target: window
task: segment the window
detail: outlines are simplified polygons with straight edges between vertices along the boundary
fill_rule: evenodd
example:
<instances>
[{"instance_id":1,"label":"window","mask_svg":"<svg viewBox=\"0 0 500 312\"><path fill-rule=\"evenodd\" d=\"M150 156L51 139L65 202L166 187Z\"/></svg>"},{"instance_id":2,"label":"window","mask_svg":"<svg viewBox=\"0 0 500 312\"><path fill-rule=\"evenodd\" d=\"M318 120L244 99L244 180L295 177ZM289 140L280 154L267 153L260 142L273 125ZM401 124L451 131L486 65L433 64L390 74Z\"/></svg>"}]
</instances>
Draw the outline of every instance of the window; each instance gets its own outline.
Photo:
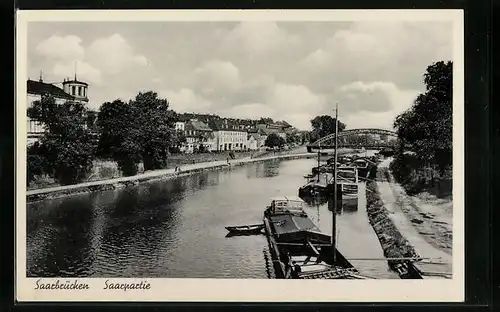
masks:
<instances>
[{"instance_id":1,"label":"window","mask_svg":"<svg viewBox=\"0 0 500 312\"><path fill-rule=\"evenodd\" d=\"M76 93L76 87L74 86L72 86L72 95L75 95Z\"/></svg>"},{"instance_id":2,"label":"window","mask_svg":"<svg viewBox=\"0 0 500 312\"><path fill-rule=\"evenodd\" d=\"M82 88L80 85L78 88L78 96L82 96Z\"/></svg>"}]
</instances>

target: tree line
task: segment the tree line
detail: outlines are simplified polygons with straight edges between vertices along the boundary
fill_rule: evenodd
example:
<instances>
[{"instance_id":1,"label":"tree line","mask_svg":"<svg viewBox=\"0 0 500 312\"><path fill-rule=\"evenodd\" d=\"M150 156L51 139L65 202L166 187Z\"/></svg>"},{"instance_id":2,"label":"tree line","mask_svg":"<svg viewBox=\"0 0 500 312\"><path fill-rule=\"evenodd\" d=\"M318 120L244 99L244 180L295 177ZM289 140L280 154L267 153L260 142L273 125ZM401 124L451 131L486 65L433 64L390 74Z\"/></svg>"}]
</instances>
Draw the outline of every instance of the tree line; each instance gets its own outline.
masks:
<instances>
[{"instance_id":1,"label":"tree line","mask_svg":"<svg viewBox=\"0 0 500 312\"><path fill-rule=\"evenodd\" d=\"M419 94L410 108L396 117L394 124L400 143L394 160L391 164L391 168L396 178L411 193L416 193L433 187L441 180L451 180L452 162L452 73L453 65L451 61L439 61L428 66L423 76L426 88L425 92ZM451 193L451 183L447 186ZM412 153L407 152L408 148Z\"/></svg>"}]
</instances>

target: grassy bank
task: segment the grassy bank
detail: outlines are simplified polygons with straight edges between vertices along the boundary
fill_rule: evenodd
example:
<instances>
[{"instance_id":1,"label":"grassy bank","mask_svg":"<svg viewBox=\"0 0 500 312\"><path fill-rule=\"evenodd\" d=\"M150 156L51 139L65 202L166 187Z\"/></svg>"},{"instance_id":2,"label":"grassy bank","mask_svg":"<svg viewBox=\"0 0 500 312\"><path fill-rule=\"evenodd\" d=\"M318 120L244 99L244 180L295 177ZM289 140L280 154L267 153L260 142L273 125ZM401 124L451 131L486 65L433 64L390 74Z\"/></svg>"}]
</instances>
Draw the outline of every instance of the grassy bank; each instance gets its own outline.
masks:
<instances>
[{"instance_id":1,"label":"grassy bank","mask_svg":"<svg viewBox=\"0 0 500 312\"><path fill-rule=\"evenodd\" d=\"M390 218L388 210L385 208L375 180L368 180L366 187L367 211L370 224L371 224L381 244L385 257L390 258L415 257L419 257L412 245L408 241L398 230ZM397 260L389 260L389 265L393 267L404 262Z\"/></svg>"}]
</instances>

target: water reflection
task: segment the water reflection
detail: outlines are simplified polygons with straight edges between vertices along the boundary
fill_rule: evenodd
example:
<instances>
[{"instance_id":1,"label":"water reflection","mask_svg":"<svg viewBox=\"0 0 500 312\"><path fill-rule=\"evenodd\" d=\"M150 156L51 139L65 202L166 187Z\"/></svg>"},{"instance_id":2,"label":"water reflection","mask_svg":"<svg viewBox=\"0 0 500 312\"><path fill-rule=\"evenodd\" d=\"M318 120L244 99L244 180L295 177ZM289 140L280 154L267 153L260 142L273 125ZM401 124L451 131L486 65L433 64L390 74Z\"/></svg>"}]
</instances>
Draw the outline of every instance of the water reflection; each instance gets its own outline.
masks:
<instances>
[{"instance_id":1,"label":"water reflection","mask_svg":"<svg viewBox=\"0 0 500 312\"><path fill-rule=\"evenodd\" d=\"M28 276L38 275L46 272L48 277L61 276L61 277L80 276L84 276L88 274L88 268L92 265L94 258L91 252L91 226L93 217L91 202L75 200L70 200L60 203L58 210L49 208L46 212L40 211L36 212L38 219L28 218L28 226L33 227L35 231L42 234L42 236L35 236L31 235L32 239L28 244L27 248L32 251L28 257Z\"/></svg>"},{"instance_id":2,"label":"water reflection","mask_svg":"<svg viewBox=\"0 0 500 312\"><path fill-rule=\"evenodd\" d=\"M281 162L278 160L269 160L271 161L259 162L261 163L256 163L252 166L247 167L247 178L251 179L254 178L271 178L279 175L280 173L280 166Z\"/></svg>"}]
</instances>

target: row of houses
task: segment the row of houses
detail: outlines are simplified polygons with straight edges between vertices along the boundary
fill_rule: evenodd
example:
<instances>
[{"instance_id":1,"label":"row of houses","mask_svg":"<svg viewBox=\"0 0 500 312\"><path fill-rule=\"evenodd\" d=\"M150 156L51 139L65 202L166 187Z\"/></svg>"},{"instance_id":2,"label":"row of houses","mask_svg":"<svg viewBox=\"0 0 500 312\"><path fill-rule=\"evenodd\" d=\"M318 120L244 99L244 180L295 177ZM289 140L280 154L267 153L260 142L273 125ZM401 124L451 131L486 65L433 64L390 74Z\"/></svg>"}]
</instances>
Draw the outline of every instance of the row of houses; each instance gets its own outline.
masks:
<instances>
[{"instance_id":1,"label":"row of houses","mask_svg":"<svg viewBox=\"0 0 500 312\"><path fill-rule=\"evenodd\" d=\"M195 118L184 121L179 121L175 123L175 130L184 135L185 141L180 147L181 152L192 153L202 149L205 151L238 151L257 150L265 148L265 142L268 136L273 133L281 137L286 140L287 135L294 133L295 129L289 125L280 123L268 123L257 124L256 126L240 125L228 122L228 119L222 119L210 126L206 123Z\"/></svg>"}]
</instances>

